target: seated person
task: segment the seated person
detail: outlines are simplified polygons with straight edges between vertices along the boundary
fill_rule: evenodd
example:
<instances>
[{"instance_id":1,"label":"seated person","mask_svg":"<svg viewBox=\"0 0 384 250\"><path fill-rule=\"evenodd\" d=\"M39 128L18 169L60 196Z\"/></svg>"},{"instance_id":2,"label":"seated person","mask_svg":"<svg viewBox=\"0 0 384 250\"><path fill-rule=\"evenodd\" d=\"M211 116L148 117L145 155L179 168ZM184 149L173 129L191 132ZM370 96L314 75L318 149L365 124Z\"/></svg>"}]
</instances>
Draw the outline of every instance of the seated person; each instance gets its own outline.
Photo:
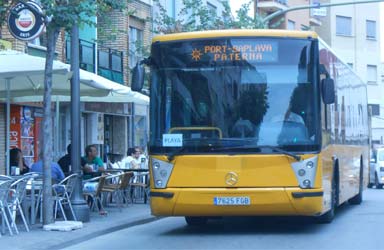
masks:
<instances>
[{"instance_id":1,"label":"seated person","mask_svg":"<svg viewBox=\"0 0 384 250\"><path fill-rule=\"evenodd\" d=\"M22 151L18 148L12 148L9 153L10 153L10 166L9 164L10 169L9 173L11 173L11 175L21 174L22 175L29 172L30 169L29 168L25 163L22 153ZM16 167L18 170L18 171L15 169L13 174L12 167Z\"/></svg>"},{"instance_id":2,"label":"seated person","mask_svg":"<svg viewBox=\"0 0 384 250\"><path fill-rule=\"evenodd\" d=\"M84 173L103 172L105 171L104 164L100 157L96 156L98 155L97 147L94 145L88 145L85 149L85 156L82 158L85 164L83 167L83 171Z\"/></svg>"},{"instance_id":3,"label":"seated person","mask_svg":"<svg viewBox=\"0 0 384 250\"><path fill-rule=\"evenodd\" d=\"M144 153L142 149L138 147L137 148L139 151L140 149L140 153L141 152L139 157L140 159L140 168L144 169L148 169L148 158L146 154L147 153Z\"/></svg>"},{"instance_id":4,"label":"seated person","mask_svg":"<svg viewBox=\"0 0 384 250\"><path fill-rule=\"evenodd\" d=\"M58 164L54 162L51 162L51 177L54 182L58 183L64 179L65 177L63 172ZM43 152L40 152L39 155L39 161L38 161L31 166L31 171L34 172L43 173Z\"/></svg>"},{"instance_id":5,"label":"seated person","mask_svg":"<svg viewBox=\"0 0 384 250\"><path fill-rule=\"evenodd\" d=\"M59 159L58 163L60 166L65 175L65 176L69 176L72 170L71 167L71 145L70 143L67 147L67 154L62 157ZM83 158L81 158L81 163L80 163L83 168L85 166L85 162Z\"/></svg>"},{"instance_id":6,"label":"seated person","mask_svg":"<svg viewBox=\"0 0 384 250\"><path fill-rule=\"evenodd\" d=\"M129 148L127 152L127 156L124 158L119 162L115 163L116 166L116 164L120 166L120 168L131 169L141 169L142 157L140 148L137 147L133 148Z\"/></svg>"}]
</instances>

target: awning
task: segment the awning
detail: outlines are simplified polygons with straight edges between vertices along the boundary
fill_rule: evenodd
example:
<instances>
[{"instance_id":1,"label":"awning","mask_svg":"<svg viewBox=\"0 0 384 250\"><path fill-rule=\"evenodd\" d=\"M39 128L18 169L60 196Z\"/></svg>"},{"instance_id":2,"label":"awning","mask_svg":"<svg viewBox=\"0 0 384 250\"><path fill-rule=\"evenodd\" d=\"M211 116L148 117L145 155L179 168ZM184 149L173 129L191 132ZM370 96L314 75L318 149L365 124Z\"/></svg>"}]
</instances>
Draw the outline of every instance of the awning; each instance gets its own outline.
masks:
<instances>
[{"instance_id":1,"label":"awning","mask_svg":"<svg viewBox=\"0 0 384 250\"><path fill-rule=\"evenodd\" d=\"M44 93L45 58L37 57L11 50L0 51L0 101L7 102L6 134L10 134L10 103L21 102L42 102ZM149 104L149 98L141 94L133 92L129 87L118 84L100 76L86 71L80 70L80 96L90 98L89 101L100 102L133 102L143 104ZM67 99L69 102L71 92L70 77L71 79L70 65L57 61L53 61L52 88L52 101L57 101ZM10 148L9 135L6 138L6 148ZM9 155L7 150L6 159L6 166L9 166ZM10 170L6 167L7 172Z\"/></svg>"},{"instance_id":2,"label":"awning","mask_svg":"<svg viewBox=\"0 0 384 250\"><path fill-rule=\"evenodd\" d=\"M6 86L6 81L10 80L10 97L31 96L43 96L44 94L45 58L37 57L11 50L7 50L5 51L0 51L0 97L6 98L7 87ZM70 69L70 65L55 60L53 64L52 91L52 95L70 95L70 80L71 76ZM80 96L105 96L109 94L110 90L99 85L92 85L92 82L80 80Z\"/></svg>"},{"instance_id":3,"label":"awning","mask_svg":"<svg viewBox=\"0 0 384 250\"><path fill-rule=\"evenodd\" d=\"M80 72L80 77L81 81L91 84L96 87L101 87L101 86L110 90L110 92L107 96L99 97L101 98L89 97L85 96L81 97L81 101L86 102L109 102L113 103L115 102L119 103L130 102L135 102L133 103L148 105L149 103L149 97L140 93L131 90L131 88L124 85L119 84L110 80L95 74L82 70Z\"/></svg>"},{"instance_id":4,"label":"awning","mask_svg":"<svg viewBox=\"0 0 384 250\"><path fill-rule=\"evenodd\" d=\"M10 79L10 102L14 103L25 102L40 102L43 100L44 88L44 80L45 58L31 56L17 51L8 50L4 51L0 51L0 100L6 101L6 79ZM148 97L140 93L132 91L129 87L116 83L96 74L86 71L80 69L80 89L81 101L86 102L131 102L148 105L149 101ZM65 101L70 101L70 76L71 78L70 65L58 61L54 61L53 66L52 95L52 100Z\"/></svg>"}]
</instances>

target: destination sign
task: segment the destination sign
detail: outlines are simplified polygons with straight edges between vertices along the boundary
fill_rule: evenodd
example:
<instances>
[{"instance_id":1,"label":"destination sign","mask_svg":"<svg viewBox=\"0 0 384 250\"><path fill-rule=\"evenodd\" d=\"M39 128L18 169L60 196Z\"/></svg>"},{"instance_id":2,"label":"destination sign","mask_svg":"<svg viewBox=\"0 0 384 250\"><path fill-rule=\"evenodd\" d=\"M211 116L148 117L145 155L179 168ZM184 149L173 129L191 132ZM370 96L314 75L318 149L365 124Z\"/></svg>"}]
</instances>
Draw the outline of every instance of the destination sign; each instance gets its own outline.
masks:
<instances>
[{"instance_id":1,"label":"destination sign","mask_svg":"<svg viewBox=\"0 0 384 250\"><path fill-rule=\"evenodd\" d=\"M232 45L205 45L193 48L191 54L192 60L197 62L202 60L206 61L208 56L213 61L219 62L242 61L270 62L276 62L278 59L278 43L275 41L253 41L251 42L241 41Z\"/></svg>"}]
</instances>

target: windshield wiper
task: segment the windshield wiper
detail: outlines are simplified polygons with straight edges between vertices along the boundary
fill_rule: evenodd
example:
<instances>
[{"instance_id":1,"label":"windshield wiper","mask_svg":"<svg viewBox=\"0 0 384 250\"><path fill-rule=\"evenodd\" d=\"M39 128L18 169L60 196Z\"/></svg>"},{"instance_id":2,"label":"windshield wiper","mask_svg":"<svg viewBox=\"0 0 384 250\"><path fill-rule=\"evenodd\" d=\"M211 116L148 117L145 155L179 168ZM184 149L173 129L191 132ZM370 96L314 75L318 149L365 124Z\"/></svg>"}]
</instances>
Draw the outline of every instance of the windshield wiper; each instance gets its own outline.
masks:
<instances>
[{"instance_id":1,"label":"windshield wiper","mask_svg":"<svg viewBox=\"0 0 384 250\"><path fill-rule=\"evenodd\" d=\"M186 146L184 145L169 153L167 156L168 161L171 162L174 158L175 156L180 154L184 152L186 148ZM215 143L219 143L223 142L224 140L220 139L208 139L204 141L204 146L212 147L215 146ZM203 142L199 139L190 139L188 140L183 140L186 142L193 142L193 141L201 143ZM239 141L243 142L245 140L231 139L227 140L226 139L225 141L231 142L235 141ZM203 146L203 144L199 145L202 146Z\"/></svg>"},{"instance_id":2,"label":"windshield wiper","mask_svg":"<svg viewBox=\"0 0 384 250\"><path fill-rule=\"evenodd\" d=\"M301 161L301 157L300 156L288 151L282 149L274 146L266 146L268 145L262 146L257 146L253 147L248 145L243 145L239 146L227 147L215 148L211 148L211 151L229 150L234 149L238 149L251 148L260 149L260 150L264 148L270 149L276 152L278 152L291 157L295 159L297 161Z\"/></svg>"},{"instance_id":3,"label":"windshield wiper","mask_svg":"<svg viewBox=\"0 0 384 250\"><path fill-rule=\"evenodd\" d=\"M187 147L183 146L179 148L178 149L171 152L167 155L167 158L170 163L174 158L177 155L183 153L186 148Z\"/></svg>"},{"instance_id":4,"label":"windshield wiper","mask_svg":"<svg viewBox=\"0 0 384 250\"><path fill-rule=\"evenodd\" d=\"M271 146L259 146L262 147L269 148L277 152L284 154L288 156L290 156L296 160L297 161L301 161L301 157L300 156L288 151L282 149L277 147Z\"/></svg>"},{"instance_id":5,"label":"windshield wiper","mask_svg":"<svg viewBox=\"0 0 384 250\"><path fill-rule=\"evenodd\" d=\"M213 145L209 145L211 146L210 151L213 152L223 150L240 149L244 149L253 148L258 149L261 151L263 149L270 149L273 151L289 156L293 158L297 161L301 161L301 157L298 155L275 146L266 146L268 145L262 146L257 146L253 147L249 145L244 145L229 147L214 147ZM180 154L185 151L186 148L187 147L183 146L172 152L170 152L167 156L168 161L171 162L174 158L175 156Z\"/></svg>"}]
</instances>

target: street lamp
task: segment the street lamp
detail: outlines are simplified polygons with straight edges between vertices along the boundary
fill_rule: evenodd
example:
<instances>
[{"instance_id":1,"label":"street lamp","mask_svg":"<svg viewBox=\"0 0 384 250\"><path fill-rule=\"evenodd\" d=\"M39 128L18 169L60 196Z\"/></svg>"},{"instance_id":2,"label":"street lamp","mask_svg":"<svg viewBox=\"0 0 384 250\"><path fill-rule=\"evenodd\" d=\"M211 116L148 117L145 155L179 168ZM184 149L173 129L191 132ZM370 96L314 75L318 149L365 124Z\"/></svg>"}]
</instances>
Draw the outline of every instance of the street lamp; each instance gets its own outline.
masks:
<instances>
[{"instance_id":1,"label":"street lamp","mask_svg":"<svg viewBox=\"0 0 384 250\"><path fill-rule=\"evenodd\" d=\"M80 157L81 153L80 146L80 89L79 62L79 29L77 24L74 24L71 31L71 70L73 74L71 80L71 144L72 148L71 155L71 164L73 173L78 174L78 180L72 195L71 200L72 205L76 216L78 220L85 222L89 222L90 213L89 208L86 202L83 197L82 192L82 181L81 164Z\"/></svg>"}]
</instances>

